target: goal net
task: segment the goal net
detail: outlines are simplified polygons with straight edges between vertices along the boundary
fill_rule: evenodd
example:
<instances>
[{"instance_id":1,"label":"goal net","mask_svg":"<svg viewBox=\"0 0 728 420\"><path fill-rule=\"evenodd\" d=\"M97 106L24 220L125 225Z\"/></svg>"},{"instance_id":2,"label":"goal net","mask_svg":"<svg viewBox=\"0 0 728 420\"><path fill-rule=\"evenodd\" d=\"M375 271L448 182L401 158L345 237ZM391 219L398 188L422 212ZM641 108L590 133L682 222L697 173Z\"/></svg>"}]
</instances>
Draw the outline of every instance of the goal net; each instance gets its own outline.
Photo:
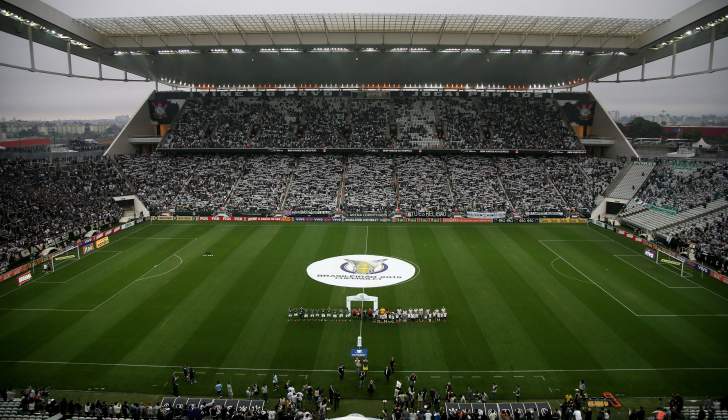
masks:
<instances>
[{"instance_id":1,"label":"goal net","mask_svg":"<svg viewBox=\"0 0 728 420\"><path fill-rule=\"evenodd\" d=\"M60 268L64 266L68 265L77 260L80 259L80 252L77 246L66 248L66 249L58 253L52 255L49 262L45 264L44 268L50 271L55 271Z\"/></svg>"},{"instance_id":2,"label":"goal net","mask_svg":"<svg viewBox=\"0 0 728 420\"><path fill-rule=\"evenodd\" d=\"M671 255L660 251L655 249L656 255L655 262L663 267L668 270L673 272L681 277L692 277L692 273L686 269L685 261L683 258L675 257Z\"/></svg>"}]
</instances>

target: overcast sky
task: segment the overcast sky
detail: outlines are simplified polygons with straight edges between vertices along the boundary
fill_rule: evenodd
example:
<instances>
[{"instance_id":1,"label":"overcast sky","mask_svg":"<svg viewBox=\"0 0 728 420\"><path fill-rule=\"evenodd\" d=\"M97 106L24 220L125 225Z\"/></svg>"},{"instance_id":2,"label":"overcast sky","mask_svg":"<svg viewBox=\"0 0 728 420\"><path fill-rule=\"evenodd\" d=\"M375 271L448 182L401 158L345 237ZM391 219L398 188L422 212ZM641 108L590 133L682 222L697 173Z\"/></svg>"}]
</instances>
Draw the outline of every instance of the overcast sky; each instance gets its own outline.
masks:
<instances>
[{"instance_id":1,"label":"overcast sky","mask_svg":"<svg viewBox=\"0 0 728 420\"><path fill-rule=\"evenodd\" d=\"M73 17L227 14L275 13L458 13L645 18L668 18L690 6L699 0L510 0L506 2L498 0L285 0L256 2L233 0L212 1L194 0L135 0L113 1L85 0L45 0L48 4ZM138 82L103 82L46 75L2 67L0 73L0 117L29 119L102 118L134 113L153 88L153 84ZM605 83L590 87L607 109L618 110L623 114L637 113L650 114L665 110L674 114L728 113L728 71L707 75L644 83ZM29 65L27 41L0 32L0 61L20 65ZM36 44L36 67L59 71L66 71L66 54ZM707 66L706 46L677 56L677 72L701 70ZM715 67L728 66L728 40L721 40L716 45ZM671 69L668 59L648 65L648 76L667 75ZM91 75L96 73L96 63L73 59L74 72ZM104 75L120 77L120 72L104 67ZM639 71L635 70L622 75L623 79L639 77Z\"/></svg>"}]
</instances>

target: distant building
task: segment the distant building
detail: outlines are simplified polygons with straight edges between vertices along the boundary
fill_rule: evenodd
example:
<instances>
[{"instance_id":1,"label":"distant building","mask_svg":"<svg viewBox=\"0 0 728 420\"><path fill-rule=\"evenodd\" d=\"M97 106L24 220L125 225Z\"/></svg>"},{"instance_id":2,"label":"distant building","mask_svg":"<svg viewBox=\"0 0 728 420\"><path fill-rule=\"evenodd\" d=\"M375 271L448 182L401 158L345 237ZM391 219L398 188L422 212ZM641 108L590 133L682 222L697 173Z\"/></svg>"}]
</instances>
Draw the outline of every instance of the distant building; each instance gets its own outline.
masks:
<instances>
[{"instance_id":1,"label":"distant building","mask_svg":"<svg viewBox=\"0 0 728 420\"><path fill-rule=\"evenodd\" d=\"M689 133L699 133L699 137L718 138L728 135L728 126L701 126L687 125L677 126L664 126L662 129L663 134L667 137L674 138L683 138Z\"/></svg>"}]
</instances>

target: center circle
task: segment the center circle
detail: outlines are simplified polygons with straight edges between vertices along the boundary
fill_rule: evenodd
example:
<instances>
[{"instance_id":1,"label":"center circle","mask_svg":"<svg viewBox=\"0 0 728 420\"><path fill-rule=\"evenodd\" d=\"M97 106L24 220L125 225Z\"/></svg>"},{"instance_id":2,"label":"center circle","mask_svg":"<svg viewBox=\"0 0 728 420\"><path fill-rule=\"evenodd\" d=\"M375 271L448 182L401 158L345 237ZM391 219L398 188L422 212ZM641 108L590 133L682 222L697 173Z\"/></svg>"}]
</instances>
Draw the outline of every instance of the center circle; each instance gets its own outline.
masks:
<instances>
[{"instance_id":1,"label":"center circle","mask_svg":"<svg viewBox=\"0 0 728 420\"><path fill-rule=\"evenodd\" d=\"M397 258L387 256L356 254L331 257L311 263L306 270L309 277L314 280L328 285L355 288L374 288L395 285L406 281L415 276L417 270L411 263Z\"/></svg>"}]
</instances>

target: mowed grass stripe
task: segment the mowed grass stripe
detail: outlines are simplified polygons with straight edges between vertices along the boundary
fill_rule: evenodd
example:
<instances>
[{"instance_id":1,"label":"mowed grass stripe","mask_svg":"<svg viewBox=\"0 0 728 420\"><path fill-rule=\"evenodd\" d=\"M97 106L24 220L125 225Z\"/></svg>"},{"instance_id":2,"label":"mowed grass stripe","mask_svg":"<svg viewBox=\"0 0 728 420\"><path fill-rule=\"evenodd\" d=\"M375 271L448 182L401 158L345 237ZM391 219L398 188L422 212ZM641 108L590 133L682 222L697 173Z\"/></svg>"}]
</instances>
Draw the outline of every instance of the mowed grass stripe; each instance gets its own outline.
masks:
<instances>
[{"instance_id":1,"label":"mowed grass stripe","mask_svg":"<svg viewBox=\"0 0 728 420\"><path fill-rule=\"evenodd\" d=\"M433 299L432 289L438 288L437 282L442 280L436 273L424 267L421 263L426 263L417 257L421 247L432 247L433 243L426 243L423 237L413 238L414 229L398 234L390 235L391 247L391 255L416 264L419 271L414 278L403 284L385 288L394 296L395 303L390 304L388 300L380 300L380 304L393 309L398 308L406 309L411 308L430 308L448 306L447 296L443 295ZM434 324L408 324L399 327L395 325L376 326L393 330L394 337L384 343L397 343L400 352L397 358L401 373L409 374L414 369L424 366L447 366L445 351L446 347ZM387 357L385 352L383 363L378 366L380 370L384 369ZM416 229L417 234L423 234L430 231L426 229Z\"/></svg>"},{"instance_id":2,"label":"mowed grass stripe","mask_svg":"<svg viewBox=\"0 0 728 420\"><path fill-rule=\"evenodd\" d=\"M359 334L360 320L345 321L305 322L311 328L320 330L318 337L319 344L315 346L307 341L303 347L306 354L310 352L314 355L311 365L314 369L335 369L339 363L344 363L348 371L353 371L353 365L347 351L356 344L356 338ZM325 258L337 255L360 254L365 253L368 226L359 225L345 225L338 228L346 238L340 249L331 255L321 255L320 258ZM347 296L361 293L362 289L357 289L341 287L329 287L328 301L322 306L334 308L341 308L345 307ZM311 279L305 278L307 285L315 285L317 291L324 287ZM302 323L298 322L292 322L287 325L288 329L295 330ZM362 324L364 337L368 337L367 325ZM377 289L367 289L366 293L376 295ZM376 241L371 233L369 240L372 246ZM355 302L352 307L361 308L361 303ZM306 290L312 290L308 286ZM303 340L306 337L298 337Z\"/></svg>"},{"instance_id":3,"label":"mowed grass stripe","mask_svg":"<svg viewBox=\"0 0 728 420\"><path fill-rule=\"evenodd\" d=\"M726 368L726 318L636 318L591 283L576 281L568 263L554 266L568 275L559 275L550 265L556 256L537 242L543 238L560 249L572 242L582 253L569 260L595 279L611 254L632 252L589 227L579 226L535 226L382 225L369 226L369 253L403 257L424 268L416 280L396 286L366 291L379 297L382 306L427 306L444 301L451 313L448 324L364 325L364 343L370 350L370 366L379 377L377 396L388 398L392 386L384 386L380 372L392 354L398 359L400 380L414 369L445 371L461 366L494 366L491 373L478 372L478 379L468 377L469 372L421 374L418 385L439 388L451 380L459 390L470 384L478 390L497 379L505 393L518 381L529 399L549 395L548 387L570 389L584 376L592 388L631 394L678 392L694 395L711 393L725 385L724 373L709 371L670 371L662 368L681 367ZM199 237L179 253L193 253L201 264L196 268L183 266L168 275L135 284L95 312L95 318L77 314L0 313L6 327L0 333L0 354L4 360L112 360L169 366L186 364L211 367L195 386L182 386L185 394L210 395L215 378L242 378L234 383L237 394L248 384L270 379L248 371L246 376L215 375L214 367L273 369L290 368L331 370L345 358L359 329L357 323L297 323L287 326L286 308L305 299L307 306L328 306L353 290L316 284L305 277L305 268L311 261L334 255L362 252L354 249L367 230L364 225L307 224L291 225L184 225L162 224L149 226L139 235L109 246L153 253L166 236L177 242ZM43 383L58 388L100 387L108 389L156 392L169 381L170 368L79 365L51 366L3 363L0 384ZM591 359L607 369L654 366L658 371L542 372L547 381L529 377L540 373L508 373L513 366L540 369L578 368ZM223 246L234 248L219 267L211 268L201 254L209 245L205 238L226 236L234 230L240 234ZM324 387L337 376L332 372L314 372L305 379L297 376L308 372L285 372L297 387L305 381ZM647 300L661 300L664 293L654 289L654 297L630 288L639 279L633 272L620 279L625 292L641 294ZM98 336L116 332L122 336L129 329L131 343L104 348ZM346 398L366 398L366 391L358 391L352 374L341 386ZM561 338L561 359L550 346ZM120 280L110 292L134 280L133 276ZM213 284L230 289L211 291L204 287ZM182 288L165 298L164 288ZM523 291L540 296L522 301ZM698 282L717 286L714 280L695 278ZM478 333L457 336L457 328ZM136 317L129 310L143 312Z\"/></svg>"},{"instance_id":4,"label":"mowed grass stripe","mask_svg":"<svg viewBox=\"0 0 728 420\"><path fill-rule=\"evenodd\" d=\"M271 255L281 255L286 247L286 243L294 233L282 228L276 229L260 229L255 236L256 244L240 243L233 235L240 235L242 230L228 228L232 236L226 246L236 249L218 268L216 260L210 262L209 270L221 269L215 272L215 276L221 276L226 283L220 293L215 293L213 300L200 300L199 305L207 306L198 314L199 319L191 325L188 332L182 335L176 348L170 355L173 362L182 365L195 365L209 362L213 365L223 365L233 342L239 337L244 324L254 317L252 307L259 298L260 291L267 287L267 282L260 272L273 264L269 259Z\"/></svg>"},{"instance_id":5,"label":"mowed grass stripe","mask_svg":"<svg viewBox=\"0 0 728 420\"><path fill-rule=\"evenodd\" d=\"M428 297L432 307L446 306L449 320L458 319L458 323L438 324L431 325L438 337L437 343L442 347L441 354L426 362L434 364L437 357L445 361L447 369L477 369L485 365L492 365L494 357L485 343L486 337L478 325L476 312L472 311L462 287L454 269L466 265L470 262L462 255L450 253L452 233L457 227L453 225L450 229L436 230L430 229L413 232L410 237L414 246L416 261L423 261L422 270L427 272L428 286L424 292ZM445 302L440 303L444 298Z\"/></svg>"},{"instance_id":6,"label":"mowed grass stripe","mask_svg":"<svg viewBox=\"0 0 728 420\"><path fill-rule=\"evenodd\" d=\"M324 368L335 368L334 360L341 360L341 356L345 354L346 342L353 343L358 332L358 323L340 323L336 338L329 342L323 341L326 323L310 322L287 322L287 313L279 305L277 310L271 311L269 317L280 322L282 339L275 349L271 348L271 366L287 366L291 360L296 360L297 366L315 367L319 352L325 352L330 356L322 359L323 363L329 365ZM305 271L307 265L312 261L339 255L363 252L364 242L363 231L353 226L341 226L331 225L325 232L324 237L313 254L313 258L298 267L294 265L290 267L294 271L280 281L294 283L290 286L295 292L297 305L288 306L329 307L333 303L336 308L344 307L344 297L338 298L338 302L331 301L335 296L345 296L352 293L352 289L328 286L307 278Z\"/></svg>"},{"instance_id":7,"label":"mowed grass stripe","mask_svg":"<svg viewBox=\"0 0 728 420\"><path fill-rule=\"evenodd\" d=\"M162 316L152 327L144 339L138 341L133 349L124 356L121 362L132 364L144 361L155 364L174 363L176 354L188 341L192 340L199 327L222 299L226 296L236 283L230 279L231 273L244 269L252 263L275 237L269 230L264 232L257 228L249 229L244 232L221 228L220 235L210 242L204 237L200 238L202 248L214 253L214 257L205 257L200 254L192 256L185 260L185 270L174 274L178 276L191 277L192 283L188 290L170 291L154 306ZM160 342L166 343L164 352L156 351Z\"/></svg>"},{"instance_id":8,"label":"mowed grass stripe","mask_svg":"<svg viewBox=\"0 0 728 420\"><path fill-rule=\"evenodd\" d=\"M59 334L39 348L31 356L38 359L73 360L98 360L102 358L114 359L115 353L134 337L139 329L144 330L146 323L126 324L125 319L136 312L140 316L154 316L153 307L144 306L145 299L158 289L164 287L173 277L161 277L134 283L140 276L154 272L154 266L188 246L190 242L172 241L171 246L163 246L147 243L138 243L132 252L143 255L135 261L115 260L114 264L126 264L122 267L110 267L110 272L115 274L111 277L103 277L98 280L104 284L96 286L104 289L107 294L98 296L92 304L96 305L114 295L114 300L109 301L99 310L86 313L74 323L69 325ZM99 340L104 342L93 348L93 343ZM105 336L109 341L102 341Z\"/></svg>"},{"instance_id":9,"label":"mowed grass stripe","mask_svg":"<svg viewBox=\"0 0 728 420\"><path fill-rule=\"evenodd\" d=\"M621 357L620 367L640 367L639 360L629 356L632 351L640 354L642 360L649 361L648 367L671 366L679 360L681 366L701 365L702 362L681 351L670 338L669 332L655 329L642 318L636 317L615 302L595 285L591 294L582 293L578 295L583 304L593 308L592 314L602 320L602 327L595 330L598 332L611 330L615 335L620 337L620 343L606 341L604 336L597 334L593 337L586 336L586 339L594 341L594 346L611 350L615 357ZM580 270L616 296L623 296L617 293L631 293L629 286L630 277L620 277L618 269L610 265L600 268L600 264L585 265L584 262L607 261L614 254L615 248L612 242L566 242L549 242L548 246L555 250L568 261L580 268ZM621 285L625 290L616 289L610 281L627 281ZM643 296L644 301L653 300L661 295ZM576 257L563 249L580 251ZM637 324L642 325L642 328L624 327ZM597 325L592 325L593 330Z\"/></svg>"},{"instance_id":10,"label":"mowed grass stripe","mask_svg":"<svg viewBox=\"0 0 728 420\"><path fill-rule=\"evenodd\" d=\"M183 251L179 252L185 263L176 270L168 274L163 278L155 278L135 286L136 290L130 291L111 304L134 308L117 319L114 325L98 337L95 342L87 346L74 360L90 360L105 348L111 347L114 351L106 352L103 358L119 364L138 345L151 334L156 326L162 324L173 308L179 308L180 304L208 280L207 276L213 268L210 263L204 261L215 257L202 257L203 252L213 249L219 249L222 259L235 248L218 244L228 245L234 233L226 229L212 229L195 240L189 240ZM173 342L184 338L186 330L180 329L176 338ZM171 348L165 346L166 361L169 360ZM155 348L148 348L152 353Z\"/></svg>"},{"instance_id":11,"label":"mowed grass stripe","mask_svg":"<svg viewBox=\"0 0 728 420\"><path fill-rule=\"evenodd\" d=\"M304 285L304 267L316 257L316 253L328 236L328 229L306 229L285 229L284 233L267 254L272 257L263 264L255 264L248 272L248 278L255 283L250 290L241 289L238 298L239 312L240 316L233 321L230 338L221 344L224 348L221 353L223 366L273 366L272 361L280 345L294 345L285 341L284 332L287 321L287 308L295 303ZM295 359L288 362L297 365L284 367L299 367Z\"/></svg>"},{"instance_id":12,"label":"mowed grass stripe","mask_svg":"<svg viewBox=\"0 0 728 420\"><path fill-rule=\"evenodd\" d=\"M147 319L129 320L128 325L146 321L150 328L144 328L119 354L120 358L116 363L133 363L145 360L150 360L157 364L191 364L177 362L174 357L184 344L197 340L196 334L199 325L206 319L205 315L215 307L215 303L222 299L235 282L230 281L229 274L239 263L240 255L263 248L266 238L272 235L261 235L257 229L250 229L242 232L219 227L214 230L215 235L206 235L200 236L193 247L188 248L185 258L186 270L177 273L172 286L158 289L143 303L154 308L155 315ZM120 366L108 370L104 375L110 379L120 375L125 368ZM154 372L162 375L156 378L156 383L161 383L168 379L168 372ZM212 343L199 342L200 348L205 351ZM206 257L201 254L208 251L212 252L214 257ZM164 343L164 351L159 351L159 343Z\"/></svg>"},{"instance_id":13,"label":"mowed grass stripe","mask_svg":"<svg viewBox=\"0 0 728 420\"><path fill-rule=\"evenodd\" d=\"M386 365L392 356L397 357L395 369L401 368L403 363L401 358L402 350L402 343L399 337L399 331L395 325L385 324L383 325L364 325L364 344L369 350L370 371L378 375L384 371ZM389 229L382 225L373 224L369 226L368 253L372 255L379 255L406 258L402 247L393 240L401 235L401 230ZM379 306L388 309L393 309L401 306L397 298L396 290L411 286L411 282L420 282L424 279L418 276L409 283L388 287L369 289L367 293L379 297Z\"/></svg>"},{"instance_id":14,"label":"mowed grass stripe","mask_svg":"<svg viewBox=\"0 0 728 420\"><path fill-rule=\"evenodd\" d=\"M84 317L85 313L63 312L15 312L9 311L4 313L0 312L0 318L5 326L0 333L0 341L14 344L10 346L0 346L0 353L12 358L27 357L29 351L37 351L52 342L54 338L69 330L71 326ZM103 290L109 295L115 291L101 279L97 278L93 287ZM55 292L59 300L76 299L73 293L66 297L65 288L60 288ZM117 257L110 266L106 267L106 271L113 271L122 266L121 257ZM98 302L75 302L76 305L86 305L85 308L89 308ZM81 267L91 261L84 258L77 264ZM66 348L68 344L61 340L58 348ZM112 242L109 249L118 249L117 242ZM144 229L148 226L142 226L130 230L130 232ZM124 264L133 264L136 260L131 259ZM57 356L55 352L51 350L50 354ZM28 334L28 331L33 331L33 334Z\"/></svg>"},{"instance_id":15,"label":"mowed grass stripe","mask_svg":"<svg viewBox=\"0 0 728 420\"><path fill-rule=\"evenodd\" d=\"M513 311L521 318L521 324L530 337L539 337L537 347L550 366L558 366L567 356L569 363L578 366L595 366L604 367L599 360L587 351L578 336L578 332L571 329L569 315L558 309L569 302L569 296L564 289L560 290L545 286L553 281L548 272L542 271L543 264L536 258L541 254L532 247L538 242L534 239L543 234L537 227L534 231L526 232L519 230L517 225L509 228L507 233L500 231L494 232L492 240L500 245L494 249L502 263L512 267L512 276L507 286L516 290L517 297L509 300L509 302L519 302ZM540 334L543 329L558 331L558 334ZM519 352L528 352L533 350L520 347Z\"/></svg>"},{"instance_id":16,"label":"mowed grass stripe","mask_svg":"<svg viewBox=\"0 0 728 420\"><path fill-rule=\"evenodd\" d=\"M462 290L465 300L457 305L474 314L474 318L479 334L470 334L468 344L475 352L482 353L484 357L479 358L479 368L485 369L494 366L513 366L518 364L513 346L519 342L529 342L530 338L521 329L513 327L513 322L517 322L517 316L509 302L510 298L502 295L496 284L505 280L508 268L494 263L498 256L493 250L490 236L480 237L478 230L456 227L447 235L439 239L443 242L442 251L448 258L459 262L451 264L454 276L452 281L457 282ZM536 346L529 362L538 365L546 364L539 352ZM470 247L469 240L475 241Z\"/></svg>"}]
</instances>

